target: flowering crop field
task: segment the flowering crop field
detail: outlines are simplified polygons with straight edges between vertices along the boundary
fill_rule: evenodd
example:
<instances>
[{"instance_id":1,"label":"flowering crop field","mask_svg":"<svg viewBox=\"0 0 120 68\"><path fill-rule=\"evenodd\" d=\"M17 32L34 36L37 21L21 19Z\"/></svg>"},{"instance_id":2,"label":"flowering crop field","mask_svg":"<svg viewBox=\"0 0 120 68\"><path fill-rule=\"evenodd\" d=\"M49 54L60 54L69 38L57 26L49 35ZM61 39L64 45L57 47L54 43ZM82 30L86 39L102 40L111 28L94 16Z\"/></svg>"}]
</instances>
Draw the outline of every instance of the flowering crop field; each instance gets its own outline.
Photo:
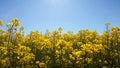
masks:
<instances>
[{"instance_id":1,"label":"flowering crop field","mask_svg":"<svg viewBox=\"0 0 120 68\"><path fill-rule=\"evenodd\" d=\"M0 22L0 68L120 68L120 27L114 26L110 28L109 27L110 23L106 23L105 25L106 27L106 31L105 31L101 34L97 33L96 29L92 31L88 29L80 30L76 33L74 33L71 31L69 31L62 33L62 27L59 27L58 29L51 32L48 30L43 34L42 34L38 31L31 31L30 34L24 35L24 27L22 26L20 26L19 20L16 18L14 18L6 25L7 29L2 29L3 25L3 23L1 19Z\"/></svg>"}]
</instances>

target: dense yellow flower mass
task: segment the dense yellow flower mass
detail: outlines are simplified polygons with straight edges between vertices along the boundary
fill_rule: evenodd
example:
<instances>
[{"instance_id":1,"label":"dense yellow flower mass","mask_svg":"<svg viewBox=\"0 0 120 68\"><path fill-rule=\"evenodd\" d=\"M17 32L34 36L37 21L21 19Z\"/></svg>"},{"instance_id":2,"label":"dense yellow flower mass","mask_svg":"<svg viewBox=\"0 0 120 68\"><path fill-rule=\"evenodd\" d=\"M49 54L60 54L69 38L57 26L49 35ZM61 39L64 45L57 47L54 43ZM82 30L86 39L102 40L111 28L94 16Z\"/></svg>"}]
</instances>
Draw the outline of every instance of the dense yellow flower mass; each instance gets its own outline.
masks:
<instances>
[{"instance_id":1,"label":"dense yellow flower mass","mask_svg":"<svg viewBox=\"0 0 120 68\"><path fill-rule=\"evenodd\" d=\"M90 31L89 29L79 30L78 33L74 33L71 31L70 30L64 33L61 31L63 30L62 27L59 27L58 29L51 32L50 33L48 29L44 34L42 34L38 31L31 31L30 34L25 35L24 32L24 26L20 26L20 22L19 19L15 18L13 18L10 23L7 24L7 30L6 30L0 28L0 68L120 68L120 27L116 26L109 28L110 23L106 23L106 32L105 30L102 34L98 34L96 30ZM3 23L1 19L0 21L0 25L2 28Z\"/></svg>"}]
</instances>

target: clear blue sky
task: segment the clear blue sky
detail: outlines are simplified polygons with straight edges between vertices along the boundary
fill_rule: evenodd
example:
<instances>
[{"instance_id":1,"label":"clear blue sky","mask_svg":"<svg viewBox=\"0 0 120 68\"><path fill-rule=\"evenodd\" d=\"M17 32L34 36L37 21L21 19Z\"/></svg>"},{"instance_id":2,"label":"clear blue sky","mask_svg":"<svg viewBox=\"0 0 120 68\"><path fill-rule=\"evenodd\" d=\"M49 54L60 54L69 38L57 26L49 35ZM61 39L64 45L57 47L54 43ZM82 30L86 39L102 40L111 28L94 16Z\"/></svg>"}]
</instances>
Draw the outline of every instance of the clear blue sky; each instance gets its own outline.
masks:
<instances>
[{"instance_id":1,"label":"clear blue sky","mask_svg":"<svg viewBox=\"0 0 120 68\"><path fill-rule=\"evenodd\" d=\"M12 18L18 18L20 21L22 26L23 24L25 28L25 33L29 33L32 30L39 30L39 31L44 33L46 29L49 29L51 31L57 29L60 25L63 29L63 32L69 30L76 32L81 29L88 29L92 30L96 29L99 33L102 33L105 29L105 22L110 22L111 24L111 26L120 26L120 0L0 0L0 19L2 19L3 20L5 24L9 22Z\"/></svg>"}]
</instances>

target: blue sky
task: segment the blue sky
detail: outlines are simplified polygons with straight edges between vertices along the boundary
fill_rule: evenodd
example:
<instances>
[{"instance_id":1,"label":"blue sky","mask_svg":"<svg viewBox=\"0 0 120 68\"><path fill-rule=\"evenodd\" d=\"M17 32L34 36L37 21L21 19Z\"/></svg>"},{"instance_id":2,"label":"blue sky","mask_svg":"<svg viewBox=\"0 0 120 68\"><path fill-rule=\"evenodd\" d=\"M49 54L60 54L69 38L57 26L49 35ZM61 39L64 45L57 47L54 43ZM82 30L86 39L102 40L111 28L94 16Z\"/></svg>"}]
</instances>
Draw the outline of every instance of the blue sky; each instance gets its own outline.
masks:
<instances>
[{"instance_id":1,"label":"blue sky","mask_svg":"<svg viewBox=\"0 0 120 68\"><path fill-rule=\"evenodd\" d=\"M105 29L105 22L110 22L111 24L111 26L120 26L120 0L0 0L0 19L2 19L3 20L5 24L9 22L13 18L18 18L20 21L22 26L23 24L25 28L25 33L29 33L32 30L39 30L39 31L44 33L47 30L45 29L49 29L51 31L55 30L56 29L60 26L63 28L63 32L70 30L76 33L78 30L85 29L96 30L100 33L102 33Z\"/></svg>"}]
</instances>

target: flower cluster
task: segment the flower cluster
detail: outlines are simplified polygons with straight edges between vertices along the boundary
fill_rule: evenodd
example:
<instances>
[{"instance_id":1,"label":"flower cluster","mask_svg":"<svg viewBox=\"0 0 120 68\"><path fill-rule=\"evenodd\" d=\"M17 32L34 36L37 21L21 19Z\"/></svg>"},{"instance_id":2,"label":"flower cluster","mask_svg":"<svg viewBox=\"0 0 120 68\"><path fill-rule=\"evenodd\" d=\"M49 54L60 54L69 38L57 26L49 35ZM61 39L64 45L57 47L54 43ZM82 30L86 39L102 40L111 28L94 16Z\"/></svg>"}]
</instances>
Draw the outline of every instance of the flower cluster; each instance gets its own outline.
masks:
<instances>
[{"instance_id":1,"label":"flower cluster","mask_svg":"<svg viewBox=\"0 0 120 68\"><path fill-rule=\"evenodd\" d=\"M62 31L62 27L59 27L58 29L51 32L50 33L48 29L44 34L42 34L38 31L31 31L30 34L24 35L24 27L19 25L21 24L17 18L13 18L11 22L7 24L7 30L0 28L0 68L119 68L120 66L120 27L114 26L110 28L109 27L110 23L106 23L106 27L107 27L106 31L103 32L103 34L98 34L96 30L90 31L89 29L79 30L78 33L74 33L71 31L70 30L64 33ZM2 28L3 23L1 19L0 21L0 25Z\"/></svg>"}]
</instances>

